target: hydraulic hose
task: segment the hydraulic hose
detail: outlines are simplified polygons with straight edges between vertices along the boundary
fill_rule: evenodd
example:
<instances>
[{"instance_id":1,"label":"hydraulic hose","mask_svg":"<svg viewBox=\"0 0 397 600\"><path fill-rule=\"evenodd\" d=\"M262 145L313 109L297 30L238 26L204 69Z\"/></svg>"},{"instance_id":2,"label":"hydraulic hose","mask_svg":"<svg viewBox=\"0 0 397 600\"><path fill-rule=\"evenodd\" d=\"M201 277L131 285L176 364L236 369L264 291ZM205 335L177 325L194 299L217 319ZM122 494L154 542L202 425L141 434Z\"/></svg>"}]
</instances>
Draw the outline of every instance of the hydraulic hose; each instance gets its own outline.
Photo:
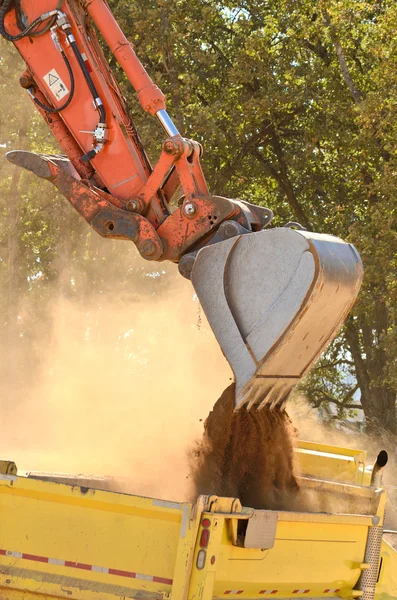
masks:
<instances>
[{"instance_id":1,"label":"hydraulic hose","mask_svg":"<svg viewBox=\"0 0 397 600\"><path fill-rule=\"evenodd\" d=\"M22 0L14 0L17 25L21 32L25 30L25 26L22 19L22 15L21 4ZM29 33L29 37L36 37L40 36L49 31L51 27L55 24L56 19L56 15L51 18L51 19L43 28L37 31L32 31ZM60 10L64 0L58 0L58 2L55 10Z\"/></svg>"},{"instance_id":2,"label":"hydraulic hose","mask_svg":"<svg viewBox=\"0 0 397 600\"><path fill-rule=\"evenodd\" d=\"M65 31L67 38L83 73L85 79L93 97L95 103L98 109L100 117L99 122L104 123L106 122L106 114L105 109L100 99L94 83L84 61L84 60L78 48L77 44L73 35L70 26Z\"/></svg>"},{"instance_id":3,"label":"hydraulic hose","mask_svg":"<svg viewBox=\"0 0 397 600\"><path fill-rule=\"evenodd\" d=\"M72 69L68 59L63 49L62 48L61 54L67 67L69 73L70 79L70 92L68 98L64 104L60 107L52 107L44 105L41 101L38 100L30 90L28 90L33 100L38 106L44 110L49 113L57 113L62 111L68 107L72 100L74 95L75 87L75 81Z\"/></svg>"},{"instance_id":4,"label":"hydraulic hose","mask_svg":"<svg viewBox=\"0 0 397 600\"><path fill-rule=\"evenodd\" d=\"M79 50L72 31L70 27L65 27L64 30L68 41L78 62L84 77L93 97L94 103L99 113L99 122L96 131L104 131L106 124L106 113L105 108L100 97L82 56ZM88 162L94 158L103 148L104 142L102 139L100 142L94 133L94 138L97 143L91 150L81 157L82 162Z\"/></svg>"},{"instance_id":5,"label":"hydraulic hose","mask_svg":"<svg viewBox=\"0 0 397 600\"><path fill-rule=\"evenodd\" d=\"M27 36L36 36L43 35L54 25L57 20L57 12L58 14L64 0L58 0L56 9L45 13L33 21L17 35L13 35L7 32L5 28L5 16L15 3L15 8L17 24L20 29L24 27L22 19L21 4L21 0L0 0L0 35L9 41L14 42L18 41ZM104 136L101 136L101 132L104 133L106 125L106 112L101 99L98 94L97 90L80 52L73 34L70 25L64 23L62 28L65 32L67 39L78 62L84 77L92 95L94 102L99 114L99 122L96 131L100 133L95 135L96 145L92 150L82 157L83 161L87 162L96 156L97 153L103 148ZM67 101L60 107L51 107L44 104L34 96L33 92L28 89L28 91L35 103L42 109L49 113L59 113L68 107L73 98L75 90L75 81L72 69L69 61L63 49L58 42L58 46L68 70L70 78L70 92ZM50 20L41 30L37 30L40 24ZM57 46L56 33L52 33L55 38L54 42Z\"/></svg>"},{"instance_id":6,"label":"hydraulic hose","mask_svg":"<svg viewBox=\"0 0 397 600\"><path fill-rule=\"evenodd\" d=\"M21 32L25 29L25 25L22 19L22 15L21 2L23 0L14 0L15 9L16 17L16 22L18 27Z\"/></svg>"},{"instance_id":7,"label":"hydraulic hose","mask_svg":"<svg viewBox=\"0 0 397 600\"><path fill-rule=\"evenodd\" d=\"M46 13L36 19L28 26L24 28L21 15L21 0L15 0L15 9L18 28L22 29L21 34L12 35L7 32L4 24L5 16L12 6L14 0L3 0L0 5L0 34L7 40L13 42L20 40L27 36L32 37L36 37L42 35L48 31L55 22L56 15ZM60 107L55 108L45 105L35 97L31 90L28 91L37 105L47 112L52 113L57 113L63 111L69 105L73 98L75 89L75 82L73 72L67 56L60 46L60 51L67 68L70 78L70 93L66 102ZM50 22L44 28L38 31L33 31L35 28L50 18ZM60 10L63 0L58 0L57 6L55 10Z\"/></svg>"},{"instance_id":8,"label":"hydraulic hose","mask_svg":"<svg viewBox=\"0 0 397 600\"><path fill-rule=\"evenodd\" d=\"M19 34L15 35L11 35L6 31L4 23L5 17L7 13L11 7L13 0L3 0L0 9L0 35L9 41L14 42L18 41L29 35L41 35L51 27L51 23L48 24L43 30L34 32L33 31L35 28L45 21L50 19L53 23L56 17L52 14L46 13L37 18L29 25ZM57 3L61 5L61 2Z\"/></svg>"}]
</instances>

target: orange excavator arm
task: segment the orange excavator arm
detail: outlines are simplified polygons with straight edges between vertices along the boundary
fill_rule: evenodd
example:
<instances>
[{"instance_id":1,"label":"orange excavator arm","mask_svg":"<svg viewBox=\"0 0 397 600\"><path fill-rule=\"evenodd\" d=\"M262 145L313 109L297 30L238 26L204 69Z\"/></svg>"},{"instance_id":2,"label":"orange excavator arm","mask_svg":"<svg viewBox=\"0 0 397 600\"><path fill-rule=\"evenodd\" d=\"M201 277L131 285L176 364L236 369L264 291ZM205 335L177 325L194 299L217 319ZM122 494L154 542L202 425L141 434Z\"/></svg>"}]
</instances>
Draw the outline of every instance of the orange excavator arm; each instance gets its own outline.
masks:
<instances>
[{"instance_id":1,"label":"orange excavator arm","mask_svg":"<svg viewBox=\"0 0 397 600\"><path fill-rule=\"evenodd\" d=\"M195 250L207 243L225 220L232 220L248 231L261 229L271 218L271 211L226 199L210 197L200 163L201 145L182 137L167 112L164 96L148 75L104 0L66 1L55 4L55 0L3 0L0 10L0 27L2 35L14 43L27 65L27 69L20 79L21 86L25 88L66 154L68 160L12 152L8 158L52 182L92 227L102 236L133 240L144 259L160 261L165 259L177 262L191 249ZM98 43L96 28L98 29L135 90L142 108L159 120L167 135L157 164L152 168L131 119L123 96ZM171 200L179 188L182 199L176 211L170 208ZM192 256L181 263L181 270L188 275L192 261ZM228 232L235 235L235 229L226 228L225 240Z\"/></svg>"},{"instance_id":2,"label":"orange excavator arm","mask_svg":"<svg viewBox=\"0 0 397 600\"><path fill-rule=\"evenodd\" d=\"M336 335L358 293L362 276L361 261L354 247L335 237L286 228L262 229L272 221L272 211L246 202L210 195L200 164L201 146L196 142L182 137L167 112L164 96L146 72L104 0L40 0L0 0L0 34L15 45L28 67L20 79L21 86L28 92L66 156L47 156L14 150L6 156L12 163L22 166L55 185L81 215L101 236L133 241L144 259L157 261L168 260L178 263L181 274L191 280L218 341L235 374L236 382L236 406L246 403L250 406L283 405L294 387ZM166 134L159 160L152 169L119 87L103 54L96 33L98 29L135 90L142 108L159 120Z\"/></svg>"}]
</instances>

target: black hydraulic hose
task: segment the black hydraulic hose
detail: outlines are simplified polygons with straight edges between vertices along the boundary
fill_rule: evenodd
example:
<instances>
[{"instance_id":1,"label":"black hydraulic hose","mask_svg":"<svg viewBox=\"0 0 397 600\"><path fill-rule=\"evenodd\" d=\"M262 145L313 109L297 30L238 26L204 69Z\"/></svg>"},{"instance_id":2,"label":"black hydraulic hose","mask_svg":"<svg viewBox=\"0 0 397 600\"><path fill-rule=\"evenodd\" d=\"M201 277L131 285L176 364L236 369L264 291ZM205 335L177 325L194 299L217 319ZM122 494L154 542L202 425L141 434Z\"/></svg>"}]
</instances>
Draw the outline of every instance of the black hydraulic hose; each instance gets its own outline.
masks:
<instances>
[{"instance_id":1,"label":"black hydraulic hose","mask_svg":"<svg viewBox=\"0 0 397 600\"><path fill-rule=\"evenodd\" d=\"M67 67L69 73L70 79L70 92L68 98L64 104L60 107L56 108L57 107L50 107L45 105L40 101L33 95L32 96L33 100L38 106L44 110L49 113L57 113L62 111L68 107L73 98L75 89L75 82L73 72L71 66L67 57L65 53L62 48L61 53Z\"/></svg>"},{"instance_id":2,"label":"black hydraulic hose","mask_svg":"<svg viewBox=\"0 0 397 600\"><path fill-rule=\"evenodd\" d=\"M0 8L0 34L7 40L13 42L18 41L22 39L28 35L36 26L40 25L43 21L42 17L39 17L32 22L26 29L19 34L15 35L15 36L8 33L5 28L4 24L5 16L9 10L11 6L12 0L4 0ZM52 18L52 16L46 18Z\"/></svg>"},{"instance_id":3,"label":"black hydraulic hose","mask_svg":"<svg viewBox=\"0 0 397 600\"><path fill-rule=\"evenodd\" d=\"M24 30L23 25L21 18L21 11L20 0L16 0L15 5L17 23L18 27L22 29L21 33L14 36L7 32L4 24L5 16L12 6L13 0L3 0L0 5L0 35L9 41L13 42L18 41L27 36L32 37L36 37L42 35L47 32L56 21L56 15L49 16L43 19L42 16L37 18L28 26ZM38 26L50 18L50 21L43 29L34 31ZM58 0L57 6L55 10L60 10L63 0Z\"/></svg>"},{"instance_id":4,"label":"black hydraulic hose","mask_svg":"<svg viewBox=\"0 0 397 600\"><path fill-rule=\"evenodd\" d=\"M99 124L105 127L106 119L106 111L96 89L95 85L87 68L84 60L80 52L70 27L65 27L65 33L68 41L73 51L78 62L84 77L90 90L96 107L99 113ZM97 154L103 147L103 143L100 143L80 158L83 162L87 162L95 158Z\"/></svg>"},{"instance_id":5,"label":"black hydraulic hose","mask_svg":"<svg viewBox=\"0 0 397 600\"><path fill-rule=\"evenodd\" d=\"M99 96L94 83L88 70L72 33L71 28L66 28L65 31L66 35L81 69L90 90L99 112L100 117L99 122L104 123L106 122L106 112L104 107L102 103L100 104L97 103Z\"/></svg>"},{"instance_id":6,"label":"black hydraulic hose","mask_svg":"<svg viewBox=\"0 0 397 600\"><path fill-rule=\"evenodd\" d=\"M0 34L8 41L15 42L20 40L27 36L38 36L44 34L56 21L57 15L46 13L36 19L18 35L12 35L7 32L5 28L5 17L14 2L16 14L17 24L19 28L23 27L21 12L21 0L0 0ZM99 122L104 128L106 121L106 112L87 67L77 45L70 26L62 27L64 30L69 43L78 62L84 77L93 97L94 103L99 113ZM73 99L75 88L75 82L71 66L64 51L60 49L63 58L67 67L70 78L70 93L68 99L61 107L57 108L47 106L35 97L31 90L29 90L34 102L41 108L47 112L52 113L57 113L64 110L70 103ZM82 157L82 160L87 161L95 157L100 148L103 144L99 143L97 147ZM38 26L49 19L51 20L41 30L37 30ZM63 0L58 0L56 11L60 10Z\"/></svg>"},{"instance_id":7,"label":"black hydraulic hose","mask_svg":"<svg viewBox=\"0 0 397 600\"><path fill-rule=\"evenodd\" d=\"M16 22L19 29L22 32L25 28L26 27L22 19L21 0L14 0L16 17Z\"/></svg>"}]
</instances>

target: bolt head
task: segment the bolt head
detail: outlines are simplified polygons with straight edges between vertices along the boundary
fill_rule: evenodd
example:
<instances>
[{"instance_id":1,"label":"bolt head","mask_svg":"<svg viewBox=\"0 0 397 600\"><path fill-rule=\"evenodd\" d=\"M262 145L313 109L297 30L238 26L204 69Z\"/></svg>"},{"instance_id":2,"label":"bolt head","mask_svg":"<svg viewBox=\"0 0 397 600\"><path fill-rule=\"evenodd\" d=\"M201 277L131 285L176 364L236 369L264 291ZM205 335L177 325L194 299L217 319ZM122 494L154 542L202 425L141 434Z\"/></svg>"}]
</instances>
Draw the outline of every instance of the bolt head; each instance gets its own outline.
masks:
<instances>
[{"instance_id":1,"label":"bolt head","mask_svg":"<svg viewBox=\"0 0 397 600\"><path fill-rule=\"evenodd\" d=\"M238 235L239 231L237 224L231 223L227 223L222 227L221 232L222 236L226 239L228 239L237 235Z\"/></svg>"},{"instance_id":2,"label":"bolt head","mask_svg":"<svg viewBox=\"0 0 397 600\"><path fill-rule=\"evenodd\" d=\"M151 256L155 253L156 249L155 243L151 240L146 240L142 245L140 249L141 254L147 256Z\"/></svg>"},{"instance_id":3,"label":"bolt head","mask_svg":"<svg viewBox=\"0 0 397 600\"><path fill-rule=\"evenodd\" d=\"M135 212L140 212L140 202L137 200L131 200L127 203L126 207L128 211Z\"/></svg>"},{"instance_id":4,"label":"bolt head","mask_svg":"<svg viewBox=\"0 0 397 600\"><path fill-rule=\"evenodd\" d=\"M189 202L184 205L184 211L186 215L190 217L194 215L196 213L197 209L195 204L191 202Z\"/></svg>"},{"instance_id":5,"label":"bolt head","mask_svg":"<svg viewBox=\"0 0 397 600\"><path fill-rule=\"evenodd\" d=\"M177 154L179 151L179 147L178 143L171 139L164 141L163 148L164 152L168 154Z\"/></svg>"},{"instance_id":6,"label":"bolt head","mask_svg":"<svg viewBox=\"0 0 397 600\"><path fill-rule=\"evenodd\" d=\"M22 88L27 89L28 89L34 85L34 81L32 77L31 76L27 74L24 74L20 77L19 82Z\"/></svg>"}]
</instances>

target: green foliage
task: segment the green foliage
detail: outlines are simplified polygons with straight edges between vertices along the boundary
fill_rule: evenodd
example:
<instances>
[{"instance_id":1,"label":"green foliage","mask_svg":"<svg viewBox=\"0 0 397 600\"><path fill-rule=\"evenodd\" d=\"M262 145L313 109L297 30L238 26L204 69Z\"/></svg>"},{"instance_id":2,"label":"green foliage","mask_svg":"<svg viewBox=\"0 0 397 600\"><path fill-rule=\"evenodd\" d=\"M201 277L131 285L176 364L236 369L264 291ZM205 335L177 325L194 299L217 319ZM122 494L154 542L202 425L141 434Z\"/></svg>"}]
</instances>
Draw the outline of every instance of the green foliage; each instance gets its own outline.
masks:
<instances>
[{"instance_id":1,"label":"green foliage","mask_svg":"<svg viewBox=\"0 0 397 600\"><path fill-rule=\"evenodd\" d=\"M277 225L293 217L316 231L336 234L354 243L361 254L365 267L365 279L361 295L346 329L302 387L316 406L333 401L340 417L347 414L343 406L351 405L357 380L369 428L379 422L396 434L396 365L397 179L397 44L394 33L397 23L394 2L359 2L352 0L314 3L300 0L225 2L189 2L181 0L172 3L157 1L149 5L136 2L118 2L115 11L157 83L167 92L170 109L186 134L205 144L204 164L211 188L216 193L238 197L269 206L275 211ZM144 125L146 139L150 142L153 130Z\"/></svg>"}]
</instances>

